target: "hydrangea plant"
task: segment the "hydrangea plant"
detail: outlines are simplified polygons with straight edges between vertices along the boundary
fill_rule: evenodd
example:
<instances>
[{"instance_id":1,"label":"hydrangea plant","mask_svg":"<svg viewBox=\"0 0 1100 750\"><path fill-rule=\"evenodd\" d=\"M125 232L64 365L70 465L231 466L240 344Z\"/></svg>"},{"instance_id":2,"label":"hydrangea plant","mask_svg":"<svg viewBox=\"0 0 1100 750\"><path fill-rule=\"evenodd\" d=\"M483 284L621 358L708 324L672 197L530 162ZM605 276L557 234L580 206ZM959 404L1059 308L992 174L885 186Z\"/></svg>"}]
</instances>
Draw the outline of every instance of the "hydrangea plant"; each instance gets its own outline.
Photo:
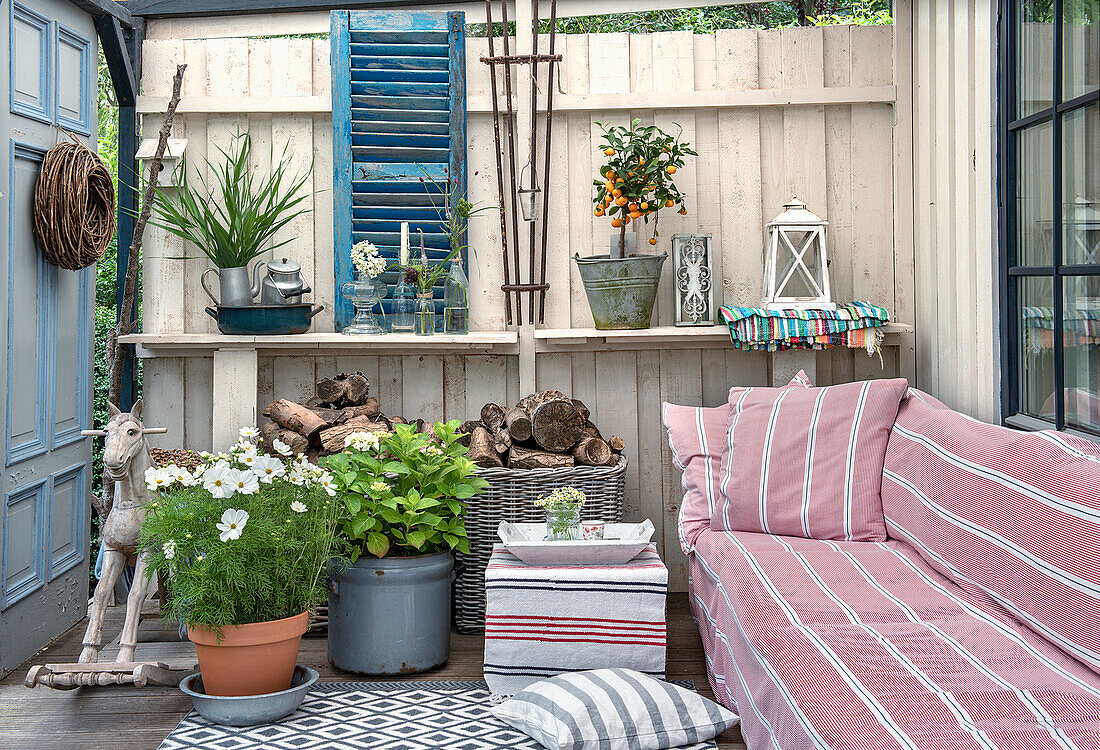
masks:
<instances>
[{"instance_id":1,"label":"hydrangea plant","mask_svg":"<svg viewBox=\"0 0 1100 750\"><path fill-rule=\"evenodd\" d=\"M241 430L241 439L228 453L202 453L202 462L193 472L175 465L147 470L145 479L151 494L139 544L150 559L150 569L158 571L167 583L169 615L191 626L204 625L216 627L281 619L312 609L326 597L326 586L321 574L329 560L342 557L344 545L337 531L341 510L332 475L306 460L304 454L284 459L260 453L256 444L259 432L250 427Z\"/></svg>"},{"instance_id":2,"label":"hydrangea plant","mask_svg":"<svg viewBox=\"0 0 1100 750\"><path fill-rule=\"evenodd\" d=\"M353 554L367 553L375 557L420 555L452 550L468 553L469 547L463 520L464 502L488 486L488 482L475 474L475 465L465 455L467 450L457 439L458 420L436 424L431 434L419 433L410 425L394 424L394 433L358 432L347 435L344 452L321 459L329 470L345 512L342 530L353 546Z\"/></svg>"}]
</instances>

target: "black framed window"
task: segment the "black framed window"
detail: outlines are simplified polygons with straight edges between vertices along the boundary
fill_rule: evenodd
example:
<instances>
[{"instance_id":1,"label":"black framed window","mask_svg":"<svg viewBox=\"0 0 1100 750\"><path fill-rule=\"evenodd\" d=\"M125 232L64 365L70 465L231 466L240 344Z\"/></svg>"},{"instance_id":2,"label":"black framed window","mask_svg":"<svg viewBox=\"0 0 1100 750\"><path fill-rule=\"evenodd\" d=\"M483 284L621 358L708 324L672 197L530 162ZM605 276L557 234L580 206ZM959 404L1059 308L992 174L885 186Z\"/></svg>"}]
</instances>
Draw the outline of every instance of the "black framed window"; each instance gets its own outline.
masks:
<instances>
[{"instance_id":1,"label":"black framed window","mask_svg":"<svg viewBox=\"0 0 1100 750\"><path fill-rule=\"evenodd\" d=\"M1019 427L1070 429L1100 435L1100 0L1002 0L999 60L1001 296L1003 379L1002 405L1006 423Z\"/></svg>"}]
</instances>

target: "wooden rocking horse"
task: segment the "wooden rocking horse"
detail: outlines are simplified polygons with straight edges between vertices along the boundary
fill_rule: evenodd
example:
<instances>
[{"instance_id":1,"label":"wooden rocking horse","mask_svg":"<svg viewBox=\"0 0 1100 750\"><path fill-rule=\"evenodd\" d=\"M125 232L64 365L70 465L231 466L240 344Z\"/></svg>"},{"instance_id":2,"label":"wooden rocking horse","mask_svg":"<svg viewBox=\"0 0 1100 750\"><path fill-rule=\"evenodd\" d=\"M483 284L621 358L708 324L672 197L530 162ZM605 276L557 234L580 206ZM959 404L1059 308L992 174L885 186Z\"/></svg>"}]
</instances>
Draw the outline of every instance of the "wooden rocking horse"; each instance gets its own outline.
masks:
<instances>
[{"instance_id":1,"label":"wooden rocking horse","mask_svg":"<svg viewBox=\"0 0 1100 750\"><path fill-rule=\"evenodd\" d=\"M152 577L147 575L148 557L138 553L137 545L145 515L148 495L144 472L153 465L146 434L166 434L167 428L146 428L141 421L143 404L140 399L128 414L108 403L110 417L105 430L84 430L83 436L105 436L103 460L105 476L115 482L112 505L101 530L103 563L102 573L89 606L88 624L83 640L83 649L76 664L48 664L31 668L24 683L31 688L38 684L59 689L115 684L131 684L141 687L147 684L170 685L178 683L180 675L171 673L165 664L157 662L134 662L134 655L141 609L152 583ZM135 563L135 572L127 601L125 620L120 637L120 647L115 662L99 663L98 659L103 643L103 619L116 582L128 562Z\"/></svg>"}]
</instances>

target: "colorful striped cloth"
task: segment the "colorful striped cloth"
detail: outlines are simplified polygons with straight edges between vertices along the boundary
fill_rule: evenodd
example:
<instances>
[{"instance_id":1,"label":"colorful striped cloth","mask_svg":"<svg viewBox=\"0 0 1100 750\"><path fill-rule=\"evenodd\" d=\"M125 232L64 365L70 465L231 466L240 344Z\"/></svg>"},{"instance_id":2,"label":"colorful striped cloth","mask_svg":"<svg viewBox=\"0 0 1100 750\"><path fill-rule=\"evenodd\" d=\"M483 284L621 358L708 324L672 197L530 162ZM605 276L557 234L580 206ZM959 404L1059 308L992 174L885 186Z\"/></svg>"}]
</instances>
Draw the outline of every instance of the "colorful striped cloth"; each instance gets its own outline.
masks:
<instances>
[{"instance_id":1,"label":"colorful striped cloth","mask_svg":"<svg viewBox=\"0 0 1100 750\"><path fill-rule=\"evenodd\" d=\"M664 679L666 635L665 606L668 572L652 544L636 558L626 564L597 566L534 566L523 563L501 545L496 545L485 573L486 603L484 678L493 695L514 695L535 682L561 673L603 668L632 669L660 679Z\"/></svg>"},{"instance_id":2,"label":"colorful striped cloth","mask_svg":"<svg viewBox=\"0 0 1100 750\"><path fill-rule=\"evenodd\" d=\"M1075 307L1064 311L1064 341L1066 347L1081 346L1090 346L1100 344L1100 310ZM1025 348L1032 353L1037 354L1054 347L1054 312L1052 307L1028 306L1022 309L1024 325Z\"/></svg>"},{"instance_id":3,"label":"colorful striped cloth","mask_svg":"<svg viewBox=\"0 0 1100 750\"><path fill-rule=\"evenodd\" d=\"M880 350L883 335L882 328L889 322L887 309L864 302L837 305L837 310L768 310L764 308L724 306L720 307L720 317L729 327L733 346L738 349L772 351L795 349L822 349L834 347L862 348L873 354Z\"/></svg>"}]
</instances>

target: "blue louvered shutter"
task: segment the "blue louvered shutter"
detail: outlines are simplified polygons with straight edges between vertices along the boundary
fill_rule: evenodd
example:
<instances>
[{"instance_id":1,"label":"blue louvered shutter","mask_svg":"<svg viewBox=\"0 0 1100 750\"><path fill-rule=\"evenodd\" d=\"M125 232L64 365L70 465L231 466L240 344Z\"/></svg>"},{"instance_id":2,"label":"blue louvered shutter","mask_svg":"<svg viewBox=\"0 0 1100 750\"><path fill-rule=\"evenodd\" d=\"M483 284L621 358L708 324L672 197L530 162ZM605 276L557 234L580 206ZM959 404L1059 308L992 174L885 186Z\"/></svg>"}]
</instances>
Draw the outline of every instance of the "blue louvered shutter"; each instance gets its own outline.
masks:
<instances>
[{"instance_id":1,"label":"blue louvered shutter","mask_svg":"<svg viewBox=\"0 0 1100 750\"><path fill-rule=\"evenodd\" d=\"M398 259L401 221L410 223L410 259L419 258L418 228L423 230L429 260L440 261L451 249L442 229L442 184L449 181L454 199L466 197L466 117L464 12L379 12L333 11L331 24L334 149L334 238L337 330L352 320L352 306L338 294L341 285L354 277L349 255L351 244L365 239L374 243L388 260ZM443 280L436 287L436 304L441 317ZM383 278L392 287L398 274L389 271ZM438 188L422 178L425 172L440 184ZM388 311L389 297L382 304Z\"/></svg>"}]
</instances>

